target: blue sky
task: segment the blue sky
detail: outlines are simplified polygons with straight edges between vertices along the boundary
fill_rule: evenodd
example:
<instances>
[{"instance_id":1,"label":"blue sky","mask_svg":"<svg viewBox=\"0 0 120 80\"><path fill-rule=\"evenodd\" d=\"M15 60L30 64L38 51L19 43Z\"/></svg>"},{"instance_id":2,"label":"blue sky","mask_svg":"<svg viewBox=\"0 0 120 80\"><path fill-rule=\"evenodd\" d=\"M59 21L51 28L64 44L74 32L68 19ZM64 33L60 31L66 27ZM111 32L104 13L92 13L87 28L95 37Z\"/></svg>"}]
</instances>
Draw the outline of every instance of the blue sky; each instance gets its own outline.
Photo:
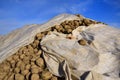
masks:
<instances>
[{"instance_id":1,"label":"blue sky","mask_svg":"<svg viewBox=\"0 0 120 80\"><path fill-rule=\"evenodd\" d=\"M95 20L104 22L117 28L120 28L120 0L0 0L0 34L5 34L10 32L11 31L16 29L17 28L23 27L24 25L31 24L39 24L43 23L47 21L53 17L59 14L64 13L76 14L80 14L84 16Z\"/></svg>"}]
</instances>

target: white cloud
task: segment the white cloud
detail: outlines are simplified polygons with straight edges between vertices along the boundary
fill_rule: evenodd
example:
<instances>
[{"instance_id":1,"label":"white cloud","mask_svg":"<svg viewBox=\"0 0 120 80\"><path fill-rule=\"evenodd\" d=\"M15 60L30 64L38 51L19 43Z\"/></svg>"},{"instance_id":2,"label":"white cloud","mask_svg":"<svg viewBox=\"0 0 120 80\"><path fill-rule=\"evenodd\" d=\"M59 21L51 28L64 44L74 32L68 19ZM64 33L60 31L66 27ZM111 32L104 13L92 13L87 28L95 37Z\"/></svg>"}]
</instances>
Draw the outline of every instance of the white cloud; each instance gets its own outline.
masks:
<instances>
[{"instance_id":1,"label":"white cloud","mask_svg":"<svg viewBox=\"0 0 120 80\"><path fill-rule=\"evenodd\" d=\"M111 5L116 8L120 8L120 0L103 0L104 2L110 5Z\"/></svg>"},{"instance_id":2,"label":"white cloud","mask_svg":"<svg viewBox=\"0 0 120 80\"><path fill-rule=\"evenodd\" d=\"M114 22L108 23L110 26L120 28L120 23Z\"/></svg>"},{"instance_id":3,"label":"white cloud","mask_svg":"<svg viewBox=\"0 0 120 80\"><path fill-rule=\"evenodd\" d=\"M75 13L84 12L88 9L90 4L92 4L93 0L84 0L86 1L81 1L81 2L77 4L71 3L73 4L68 4L66 3L61 6L57 7L60 12L60 9L62 13L63 11L66 12L68 12L68 11L75 14Z\"/></svg>"},{"instance_id":4,"label":"white cloud","mask_svg":"<svg viewBox=\"0 0 120 80\"><path fill-rule=\"evenodd\" d=\"M9 1L17 3L20 3L24 0L9 0Z\"/></svg>"},{"instance_id":5,"label":"white cloud","mask_svg":"<svg viewBox=\"0 0 120 80\"><path fill-rule=\"evenodd\" d=\"M11 32L11 31L16 29L17 28L23 27L24 25L35 24L39 24L45 22L45 20L39 19L26 20L22 20L21 22L21 20L11 19L5 19L3 20L4 19L0 20L0 34L5 34Z\"/></svg>"},{"instance_id":6,"label":"white cloud","mask_svg":"<svg viewBox=\"0 0 120 80\"><path fill-rule=\"evenodd\" d=\"M2 31L0 32L4 32L7 33L7 31L5 31L5 29L11 30L12 29L16 29L14 28L20 27L25 24L34 23L40 23L45 22L49 18L51 17L47 15L51 15L51 16L61 13L69 13L67 12L71 13L70 12L75 14L76 13L85 12L89 7L91 3L92 5L93 0L84 0L83 2L83 0L78 3L79 4L74 3L70 3L66 1L63 5L63 3L59 3L59 4L57 2L57 0L54 4L57 4L59 5L51 5L53 4L53 3L48 0L49 1L45 0L10 0L10 1L15 3L19 5L18 6L20 5L21 8L19 10L18 8L8 9L10 10L6 9L0 10L0 15L1 13L0 17L2 21L0 21L0 30L4 30ZM24 16L29 15L29 13L29 12L28 13L28 14L24 13L26 14L23 13L26 12L30 10L26 10L29 9L30 9L31 13L34 13L31 15L35 15L32 19L28 19L26 18L25 20L21 20ZM45 11L44 9L45 7ZM17 15L16 13L17 11ZM22 8L24 9L21 9ZM20 16L22 17L19 17ZM3 20L4 19L6 20Z\"/></svg>"},{"instance_id":7,"label":"white cloud","mask_svg":"<svg viewBox=\"0 0 120 80\"><path fill-rule=\"evenodd\" d=\"M22 5L31 7L38 6L38 5L41 6L47 3L47 0L9 0L12 2L17 4L21 4Z\"/></svg>"},{"instance_id":8,"label":"white cloud","mask_svg":"<svg viewBox=\"0 0 120 80\"><path fill-rule=\"evenodd\" d=\"M49 15L54 14L67 13L71 13L75 14L78 13L82 13L86 11L87 11L87 10L89 7L93 2L93 0L87 0L83 1L80 1L78 4L74 3L69 3L65 2L63 5L63 3L59 3L59 7L58 5L50 6L52 7L47 6L50 8L41 12L43 13L39 13L37 16L37 17L41 17L41 19L44 15L44 18ZM48 4L52 4L50 3L46 3L46 5ZM57 3L56 2L56 4L57 4Z\"/></svg>"},{"instance_id":9,"label":"white cloud","mask_svg":"<svg viewBox=\"0 0 120 80\"><path fill-rule=\"evenodd\" d=\"M15 0L16 3L20 3L22 1L20 0Z\"/></svg>"},{"instance_id":10,"label":"white cloud","mask_svg":"<svg viewBox=\"0 0 120 80\"><path fill-rule=\"evenodd\" d=\"M22 26L19 21L18 23L16 20L10 20L12 19L8 20L10 19L4 20L6 19L2 20L4 19L0 20L0 34L4 34L8 33L13 30L17 28L17 27L21 27Z\"/></svg>"},{"instance_id":11,"label":"white cloud","mask_svg":"<svg viewBox=\"0 0 120 80\"><path fill-rule=\"evenodd\" d=\"M119 12L115 14L118 15L116 16L120 17L120 12Z\"/></svg>"}]
</instances>

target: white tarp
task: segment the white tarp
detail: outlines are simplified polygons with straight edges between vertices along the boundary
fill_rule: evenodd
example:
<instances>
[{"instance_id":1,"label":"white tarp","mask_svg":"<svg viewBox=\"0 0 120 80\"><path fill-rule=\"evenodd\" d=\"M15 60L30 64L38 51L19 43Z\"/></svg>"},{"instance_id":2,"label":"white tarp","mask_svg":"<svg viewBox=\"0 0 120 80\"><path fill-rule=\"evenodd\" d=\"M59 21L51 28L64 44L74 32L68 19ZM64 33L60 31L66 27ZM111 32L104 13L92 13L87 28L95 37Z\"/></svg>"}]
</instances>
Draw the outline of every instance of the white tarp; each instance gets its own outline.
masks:
<instances>
[{"instance_id":1,"label":"white tarp","mask_svg":"<svg viewBox=\"0 0 120 80\"><path fill-rule=\"evenodd\" d=\"M44 37L40 43L44 52L44 54L45 60L50 70L54 74L58 76L63 76L64 73L65 74L66 80L72 80L70 74L72 74L78 78L83 74L88 71L93 71L98 74L102 77L101 79L97 79L97 77L94 79L88 79L86 76L86 80L114 80L118 79L119 80L120 74L120 34L119 30L103 25L99 24L95 24L97 25L92 25L82 31L80 31L77 29L73 31L73 37L76 37L72 39L67 39L65 34L63 34L55 32L51 32L51 34ZM79 44L78 41L78 40L82 38L86 40L92 42L92 44L87 44L84 46ZM64 62L66 69L65 71L63 67L64 66L59 65ZM108 77L110 78L104 78L104 76ZM94 74L93 73L89 73L89 75L90 77L90 74ZM59 68L62 68L60 71ZM83 25L82 27L84 27ZM66 66L65 64L66 62ZM60 74L61 72L62 74Z\"/></svg>"}]
</instances>

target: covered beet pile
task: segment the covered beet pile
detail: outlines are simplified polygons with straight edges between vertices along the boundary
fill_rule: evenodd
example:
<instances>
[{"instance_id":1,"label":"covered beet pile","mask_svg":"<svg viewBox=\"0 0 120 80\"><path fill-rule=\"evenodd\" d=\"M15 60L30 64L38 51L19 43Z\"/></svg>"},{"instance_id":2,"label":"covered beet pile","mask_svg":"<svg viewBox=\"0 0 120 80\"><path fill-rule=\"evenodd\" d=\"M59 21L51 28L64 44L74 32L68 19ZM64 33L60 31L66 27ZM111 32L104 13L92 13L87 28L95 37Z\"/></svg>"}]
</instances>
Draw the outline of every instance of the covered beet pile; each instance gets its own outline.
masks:
<instances>
[{"instance_id":1,"label":"covered beet pile","mask_svg":"<svg viewBox=\"0 0 120 80\"><path fill-rule=\"evenodd\" d=\"M85 29L92 25L100 24L104 25L103 23L99 22L84 18L79 15L75 15L79 18L72 20L66 20L63 22L59 24L54 25L39 33L38 33L34 36L34 40L33 42L19 48L19 50L12 55L11 55L5 59L0 63L0 80L80 80L77 78L79 77L74 74L76 73L72 73L73 68L75 68L76 71L78 69L72 65L71 67L71 63L67 59L65 55L65 57L62 55L63 57L61 58L65 58L65 60L68 61L67 66L68 65L70 66L68 67L70 70L71 71L62 75L59 75L55 73L54 72L53 70L52 72L51 65L49 65L54 63L48 63L47 60L49 60L45 55L44 53L48 53L49 54L49 48L44 50L44 44L40 41L44 40L47 35L49 36L50 35L53 33L64 35L65 35L64 38L70 40L74 40L81 46L85 47L88 45L97 46L92 42L94 41L94 37L91 36L89 41L87 38L87 37L80 38L76 36L74 36L78 33L74 31L76 30L74 29L79 29L80 32L84 31L84 29ZM82 73L78 76L83 80L97 80L97 78L95 79L90 79L89 75L88 76L89 78L87 79L86 79L83 77L84 73L88 72L88 75L92 69L88 69L88 71L86 71L86 67L83 71L80 70L78 71ZM66 66L65 71L63 68L63 72L65 72L69 71ZM54 51L51 50L50 52L54 52L56 53L58 52ZM99 80L103 80L105 78L101 79L103 78L99 79ZM107 74L103 73L103 74L108 75L110 75L106 73ZM117 80L117 79L119 80L118 78L114 78ZM95 54L98 56L100 55ZM77 28L80 27L82 28ZM100 58L98 61L99 62ZM101 34L100 32L99 34ZM76 48L78 48L77 46ZM77 54L76 52L75 54ZM54 55L53 53L52 55ZM72 64L74 64L73 62ZM78 74L77 72L76 74ZM70 73L70 77L69 75ZM112 80L111 78L110 80ZM54 44L54 41L53 42ZM97 47L96 48L97 50ZM48 52L47 51L48 49ZM74 54L74 51L73 52ZM96 52L97 54L97 51ZM90 59L91 61L91 58ZM95 69L96 71L96 68Z\"/></svg>"}]
</instances>

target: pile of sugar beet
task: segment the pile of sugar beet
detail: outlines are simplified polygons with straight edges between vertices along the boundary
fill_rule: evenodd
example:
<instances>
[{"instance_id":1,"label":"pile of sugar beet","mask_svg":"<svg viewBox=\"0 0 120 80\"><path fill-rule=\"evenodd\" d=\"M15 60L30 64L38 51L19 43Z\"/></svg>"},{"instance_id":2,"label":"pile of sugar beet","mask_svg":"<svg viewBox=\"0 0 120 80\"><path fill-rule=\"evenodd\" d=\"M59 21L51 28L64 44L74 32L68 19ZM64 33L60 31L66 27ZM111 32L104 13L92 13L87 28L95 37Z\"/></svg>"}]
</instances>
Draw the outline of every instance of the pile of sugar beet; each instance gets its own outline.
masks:
<instances>
[{"instance_id":1,"label":"pile of sugar beet","mask_svg":"<svg viewBox=\"0 0 120 80\"><path fill-rule=\"evenodd\" d=\"M79 19L81 20L68 20L67 22L67 20L63 22L59 25L56 25L50 28L43 32L36 34L36 35L33 42L28 45L22 47L15 53L11 56L6 59L7 60L2 61L2 63L0 63L0 80L65 80L64 77L58 77L52 74L48 69L45 63L44 59L42 55L42 50L40 44L41 39L46 35L48 35L50 31L56 31L60 33L67 34L71 34L71 32L79 26L86 26L86 27L92 24L98 24L101 22L97 22L92 20L86 19L84 18L83 20ZM77 42L81 45L86 45L87 42L84 40L80 40ZM78 16L80 18L81 16L79 15L75 15ZM74 78L73 76L73 79L74 80L77 80L75 79ZM69 36L66 38L70 38Z\"/></svg>"}]
</instances>

